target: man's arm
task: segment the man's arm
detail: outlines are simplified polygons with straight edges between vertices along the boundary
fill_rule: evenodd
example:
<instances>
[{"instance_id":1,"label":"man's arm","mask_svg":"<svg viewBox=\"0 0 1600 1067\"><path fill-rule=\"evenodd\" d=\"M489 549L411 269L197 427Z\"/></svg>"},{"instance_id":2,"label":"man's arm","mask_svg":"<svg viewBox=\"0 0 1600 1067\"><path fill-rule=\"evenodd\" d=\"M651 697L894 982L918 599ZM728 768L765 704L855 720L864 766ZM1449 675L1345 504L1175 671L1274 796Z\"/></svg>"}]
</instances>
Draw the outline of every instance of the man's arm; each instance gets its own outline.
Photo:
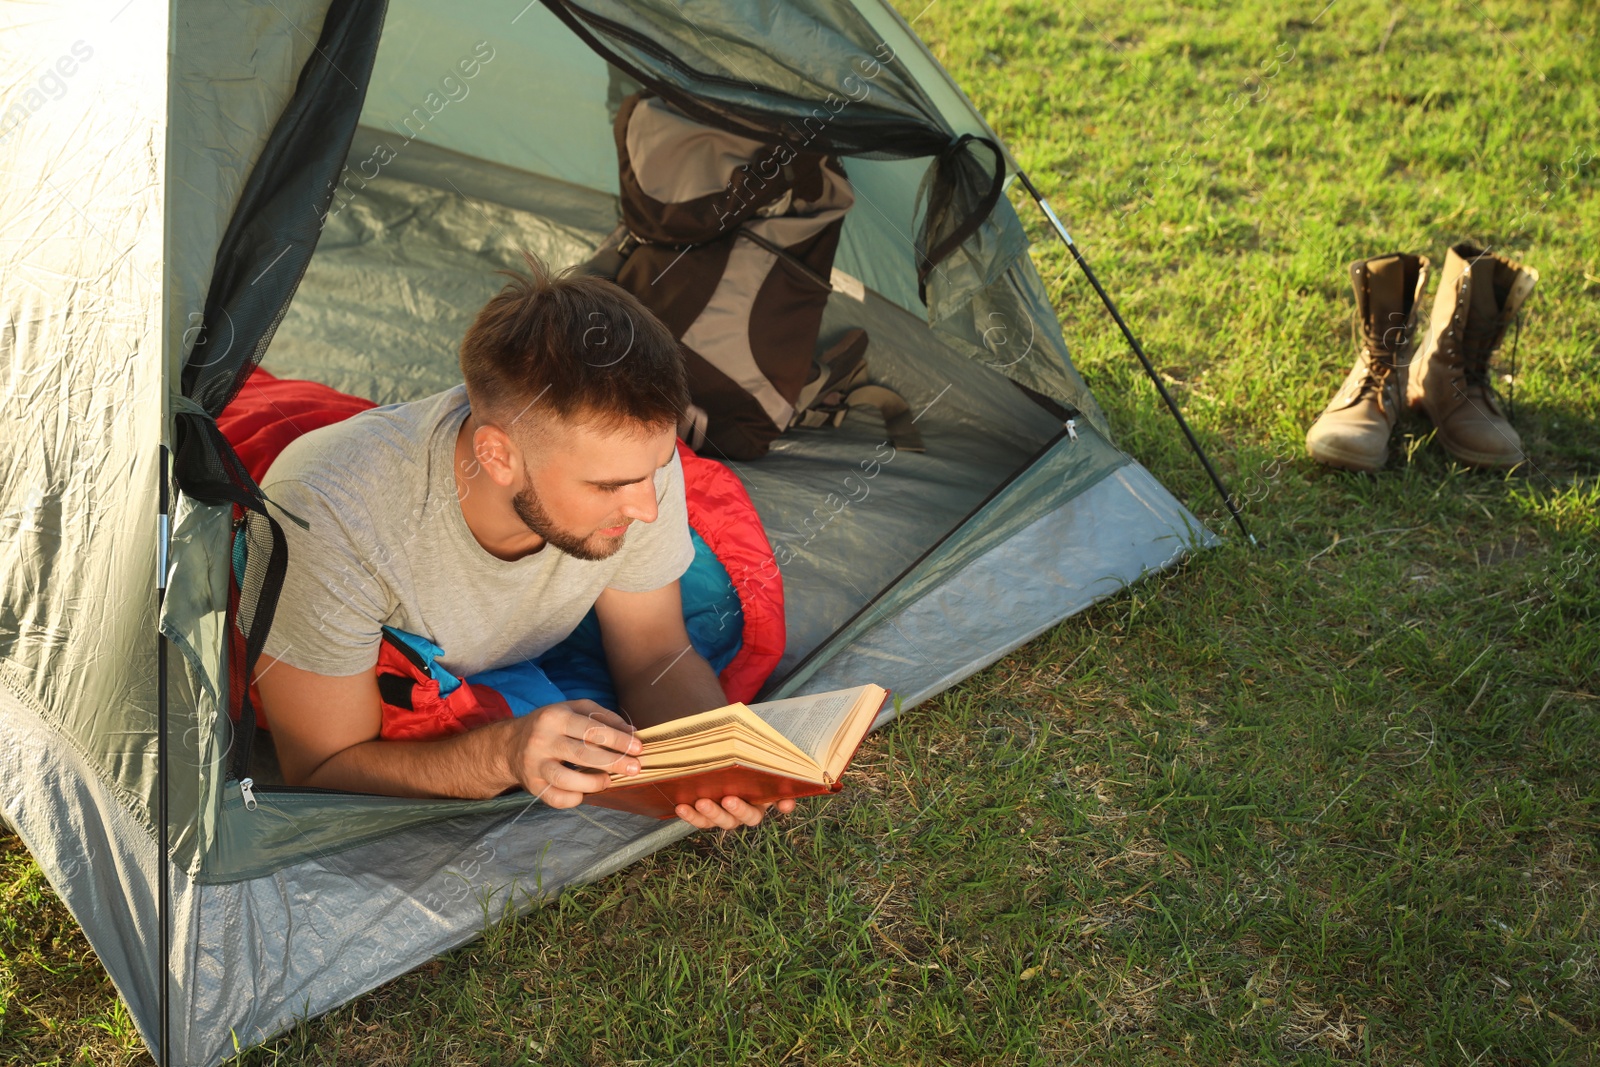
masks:
<instances>
[{"instance_id":1,"label":"man's arm","mask_svg":"<svg viewBox=\"0 0 1600 1067\"><path fill-rule=\"evenodd\" d=\"M621 707L635 726L641 728L726 705L727 699L709 663L692 648L683 619L679 583L675 581L649 592L626 592L610 588L603 591L595 605L608 665ZM725 829L758 824L771 804L753 805L730 795L721 804L702 798L695 806L677 805L678 816L703 830L715 826ZM795 800L779 801L778 810L784 813L794 810Z\"/></svg>"},{"instance_id":2,"label":"man's arm","mask_svg":"<svg viewBox=\"0 0 1600 1067\"><path fill-rule=\"evenodd\" d=\"M381 700L373 671L340 677L315 674L262 655L256 679L287 784L412 797L487 798L519 786L554 808L577 806L585 794L606 789L610 771L636 773L638 761L627 757L641 750L626 721L586 699L549 705L524 716L495 723L445 739L425 742L380 740ZM564 762L596 770L584 771L565 766Z\"/></svg>"},{"instance_id":3,"label":"man's arm","mask_svg":"<svg viewBox=\"0 0 1600 1067\"><path fill-rule=\"evenodd\" d=\"M684 623L678 581L655 590L639 593L608 589L602 592L595 605L608 665L621 707L636 728L642 728L726 705L727 699L709 663L693 649Z\"/></svg>"}]
</instances>

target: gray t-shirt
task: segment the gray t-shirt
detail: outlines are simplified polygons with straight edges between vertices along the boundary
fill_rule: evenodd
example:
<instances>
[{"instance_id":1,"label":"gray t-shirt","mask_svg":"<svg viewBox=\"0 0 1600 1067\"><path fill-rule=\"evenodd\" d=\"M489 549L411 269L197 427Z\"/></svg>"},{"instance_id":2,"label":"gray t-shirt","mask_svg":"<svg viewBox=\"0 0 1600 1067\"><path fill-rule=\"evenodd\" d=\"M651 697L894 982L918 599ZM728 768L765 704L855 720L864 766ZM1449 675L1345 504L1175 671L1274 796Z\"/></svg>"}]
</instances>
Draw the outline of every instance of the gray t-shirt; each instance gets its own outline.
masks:
<instances>
[{"instance_id":1,"label":"gray t-shirt","mask_svg":"<svg viewBox=\"0 0 1600 1067\"><path fill-rule=\"evenodd\" d=\"M288 572L263 653L295 667L323 675L342 676L374 669L385 624L424 636L444 650L437 662L459 677L537 657L569 635L607 587L633 592L657 589L682 576L694 556L687 520L682 469L677 455L654 475L659 509L655 522L630 524L622 549L603 561L583 561L549 546L515 561L500 560L478 544L467 525L458 500L452 468L458 431L469 410L464 385L419 400L376 408L300 436L278 456L261 484L266 495L312 525L309 531L278 514L289 548Z\"/></svg>"}]
</instances>

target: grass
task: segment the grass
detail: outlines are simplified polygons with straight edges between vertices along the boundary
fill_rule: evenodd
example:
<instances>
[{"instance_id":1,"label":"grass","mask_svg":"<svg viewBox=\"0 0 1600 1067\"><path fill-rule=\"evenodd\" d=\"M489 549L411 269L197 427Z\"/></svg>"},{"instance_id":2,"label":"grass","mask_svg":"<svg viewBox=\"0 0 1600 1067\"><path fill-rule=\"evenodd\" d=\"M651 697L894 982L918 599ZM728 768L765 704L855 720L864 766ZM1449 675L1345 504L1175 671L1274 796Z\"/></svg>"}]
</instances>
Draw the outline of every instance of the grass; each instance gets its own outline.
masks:
<instances>
[{"instance_id":1,"label":"grass","mask_svg":"<svg viewBox=\"0 0 1600 1067\"><path fill-rule=\"evenodd\" d=\"M695 835L240 1058L246 1064L1005 1064L1146 1063L1591 1064L1600 1058L1600 714L1597 553L1600 536L1600 196L1600 12L1584 3L1176 3L1153 0L937 3L902 7L1046 193L1092 260L1240 497L1262 551L1230 543L1083 613L869 739L847 792L740 836ZM1420 422L1403 422L1391 467L1372 479L1319 469L1304 456L1303 432L1349 367L1349 260L1399 249L1432 255L1469 236L1530 262L1543 276L1519 338L1515 420L1534 460L1525 474L1468 473L1450 463ZM13 1063L148 1063L94 956L13 837L0 871L0 1059ZM1228 523L1178 433L1086 285L1019 202L1078 364L1130 450L1219 531Z\"/></svg>"}]
</instances>

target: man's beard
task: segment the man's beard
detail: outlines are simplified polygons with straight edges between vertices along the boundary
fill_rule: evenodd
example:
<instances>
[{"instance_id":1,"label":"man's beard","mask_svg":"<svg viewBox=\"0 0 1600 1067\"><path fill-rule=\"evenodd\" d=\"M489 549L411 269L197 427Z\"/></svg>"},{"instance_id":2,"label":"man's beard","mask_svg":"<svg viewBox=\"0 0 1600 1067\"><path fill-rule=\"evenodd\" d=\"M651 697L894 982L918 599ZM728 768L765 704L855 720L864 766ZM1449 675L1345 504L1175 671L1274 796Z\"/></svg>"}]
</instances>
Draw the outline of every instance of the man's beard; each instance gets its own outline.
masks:
<instances>
[{"instance_id":1,"label":"man's beard","mask_svg":"<svg viewBox=\"0 0 1600 1067\"><path fill-rule=\"evenodd\" d=\"M512 504L518 516L529 529L559 551L585 561L599 561L611 557L623 546L623 536L598 538L599 545L593 543L597 539L595 534L584 537L573 534L555 525L538 496L529 477L525 479L524 487L513 497Z\"/></svg>"}]
</instances>

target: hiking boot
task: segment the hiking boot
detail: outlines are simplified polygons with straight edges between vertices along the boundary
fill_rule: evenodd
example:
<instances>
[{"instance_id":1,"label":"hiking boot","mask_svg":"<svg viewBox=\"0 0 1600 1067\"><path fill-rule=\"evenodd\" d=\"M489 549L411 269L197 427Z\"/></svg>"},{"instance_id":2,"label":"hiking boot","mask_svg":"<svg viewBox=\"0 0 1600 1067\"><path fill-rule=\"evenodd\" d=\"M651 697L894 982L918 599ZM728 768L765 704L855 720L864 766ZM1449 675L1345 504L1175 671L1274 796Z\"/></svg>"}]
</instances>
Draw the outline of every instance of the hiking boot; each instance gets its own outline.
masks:
<instances>
[{"instance_id":1,"label":"hiking boot","mask_svg":"<svg viewBox=\"0 0 1600 1067\"><path fill-rule=\"evenodd\" d=\"M1526 459L1519 436L1507 421L1489 377L1489 364L1510 322L1535 287L1538 271L1463 242L1451 248L1446 257L1429 327L1409 372L1406 394L1410 408L1426 412L1436 428L1436 439L1449 453L1467 465L1483 467L1512 467Z\"/></svg>"},{"instance_id":2,"label":"hiking boot","mask_svg":"<svg viewBox=\"0 0 1600 1067\"><path fill-rule=\"evenodd\" d=\"M1426 283L1430 261L1425 256L1397 253L1351 263L1349 269L1357 303L1355 326L1357 353L1355 362L1344 383L1307 433L1306 444L1311 456L1324 464L1358 471L1375 472L1387 462L1391 434L1400 412L1404 389L1403 373L1410 351L1417 309Z\"/></svg>"}]
</instances>

